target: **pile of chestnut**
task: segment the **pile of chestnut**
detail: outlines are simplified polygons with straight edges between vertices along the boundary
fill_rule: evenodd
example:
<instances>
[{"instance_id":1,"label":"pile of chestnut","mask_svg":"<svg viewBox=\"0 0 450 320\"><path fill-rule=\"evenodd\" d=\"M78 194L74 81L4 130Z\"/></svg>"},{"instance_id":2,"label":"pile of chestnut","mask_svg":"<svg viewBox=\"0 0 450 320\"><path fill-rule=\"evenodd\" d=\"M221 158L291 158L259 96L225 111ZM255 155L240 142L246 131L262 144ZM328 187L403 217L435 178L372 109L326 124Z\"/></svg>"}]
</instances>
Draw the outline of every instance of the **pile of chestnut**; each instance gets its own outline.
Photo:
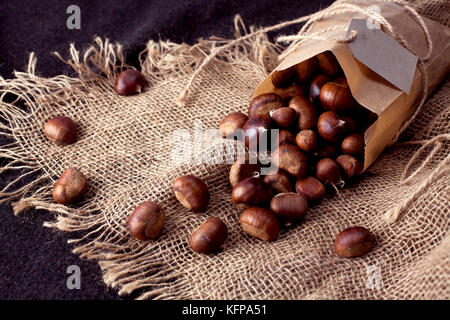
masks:
<instances>
[{"instance_id":1,"label":"pile of chestnut","mask_svg":"<svg viewBox=\"0 0 450 320\"><path fill-rule=\"evenodd\" d=\"M243 230L251 236L264 240L275 240L282 225L289 225L300 220L308 210L309 206L317 203L328 191L333 192L347 181L362 173L364 161L364 132L377 119L377 115L360 105L353 97L346 79L338 62L331 52L327 51L289 68L272 73L271 78L274 90L257 96L251 100L247 114L234 112L226 116L219 124L219 128L224 138L235 139L240 131L247 147L261 146L261 139L265 139L265 145L275 144L270 157L272 167L276 168L264 175L260 174L263 164L240 159L231 167L229 180L233 188L231 196L234 204L243 210L240 221ZM344 243L347 238L353 239L347 245L358 246L358 250L352 252L350 256L361 255L371 248L371 245L359 245L363 242L373 242L373 237L366 229L358 227L350 229L337 238L336 243ZM270 129L278 129L278 141L271 141ZM338 244L334 247L339 255L348 256L342 248Z\"/></svg>"},{"instance_id":2,"label":"pile of chestnut","mask_svg":"<svg viewBox=\"0 0 450 320\"><path fill-rule=\"evenodd\" d=\"M339 64L329 51L287 69L273 73L272 78L274 92L261 94L251 101L248 115L238 112L231 113L220 122L219 128L225 138L232 138L238 130L243 130L246 145L258 144L261 137L271 129L279 129L277 148L270 156L276 169L263 176L260 172L263 165L239 160L231 167L229 180L233 188L231 197L234 204L243 210L240 219L241 228L248 234L258 239L270 241L277 237L281 227L299 221L313 204L320 200L331 186L342 185L343 181L361 173L363 168L364 142L363 133L376 119L376 115L359 105L353 98ZM156 240L163 228L166 216L161 206L152 201L144 201L129 215L128 226L133 237L142 241ZM173 192L181 205L193 212L206 211L210 198L208 187L200 178L190 175L178 177L173 183ZM210 217L193 232L189 240L190 247L198 253L211 253L223 248L228 233L226 224L218 217ZM87 179L78 168L69 168L63 172L53 188L53 197L56 203L69 204L78 200L87 192ZM351 257L362 255L373 247L374 237L366 228L353 227L341 232L335 240L335 250L340 256ZM45 124L44 132L51 141L61 145L71 144L77 140L76 124L68 117L59 116L51 119ZM125 70L117 77L114 89L118 95L130 95L139 93L146 84L146 80L140 72L133 70ZM266 134L267 144L274 143Z\"/></svg>"}]
</instances>

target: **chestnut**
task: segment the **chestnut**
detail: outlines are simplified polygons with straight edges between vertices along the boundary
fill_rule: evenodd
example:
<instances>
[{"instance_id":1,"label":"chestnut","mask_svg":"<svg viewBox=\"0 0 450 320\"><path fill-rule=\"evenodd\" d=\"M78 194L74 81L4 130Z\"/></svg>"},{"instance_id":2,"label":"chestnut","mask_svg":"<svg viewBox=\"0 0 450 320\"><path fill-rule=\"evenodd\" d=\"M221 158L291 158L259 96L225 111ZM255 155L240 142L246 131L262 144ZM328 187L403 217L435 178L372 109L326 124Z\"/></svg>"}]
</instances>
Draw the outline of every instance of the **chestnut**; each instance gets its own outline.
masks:
<instances>
[{"instance_id":1,"label":"chestnut","mask_svg":"<svg viewBox=\"0 0 450 320\"><path fill-rule=\"evenodd\" d=\"M233 112L229 114L220 122L219 127L219 129L223 137L234 135L238 129L241 129L249 118L244 114L240 112Z\"/></svg>"},{"instance_id":2,"label":"chestnut","mask_svg":"<svg viewBox=\"0 0 450 320\"><path fill-rule=\"evenodd\" d=\"M309 208L306 198L302 195L294 193L281 193L272 198L270 205L270 210L278 216L289 221L294 221L299 219L306 213Z\"/></svg>"},{"instance_id":3,"label":"chestnut","mask_svg":"<svg viewBox=\"0 0 450 320\"><path fill-rule=\"evenodd\" d=\"M314 103L319 102L320 100L320 91L323 85L331 81L331 78L325 75L319 74L313 78L310 84L310 101Z\"/></svg>"},{"instance_id":4,"label":"chestnut","mask_svg":"<svg viewBox=\"0 0 450 320\"><path fill-rule=\"evenodd\" d=\"M339 151L339 147L337 145L330 143L326 141L321 141L317 149L317 155L319 159L328 158L334 158L338 155Z\"/></svg>"},{"instance_id":5,"label":"chestnut","mask_svg":"<svg viewBox=\"0 0 450 320\"><path fill-rule=\"evenodd\" d=\"M331 77L336 77L342 73L342 70L336 58L332 52L330 51L325 51L325 52L318 54L317 57L318 62L320 71L327 75Z\"/></svg>"},{"instance_id":6,"label":"chestnut","mask_svg":"<svg viewBox=\"0 0 450 320\"><path fill-rule=\"evenodd\" d=\"M293 109L288 107L285 107L270 111L270 116L275 123L280 127L283 128L287 128L293 125L296 121L296 111Z\"/></svg>"},{"instance_id":7,"label":"chestnut","mask_svg":"<svg viewBox=\"0 0 450 320\"><path fill-rule=\"evenodd\" d=\"M216 217L211 217L201 224L192 234L189 240L189 244L192 249L197 252L206 254L211 253L217 251L222 248L226 240L228 231L226 226L224 222L220 219Z\"/></svg>"},{"instance_id":8,"label":"chestnut","mask_svg":"<svg viewBox=\"0 0 450 320\"><path fill-rule=\"evenodd\" d=\"M275 166L286 171L293 176L297 178L301 178L305 176L307 172L308 168L308 161L306 156L297 146L290 144L283 144L278 147L272 154L271 159Z\"/></svg>"},{"instance_id":9,"label":"chestnut","mask_svg":"<svg viewBox=\"0 0 450 320\"><path fill-rule=\"evenodd\" d=\"M298 127L302 130L308 129L312 129L316 126L317 118L317 112L315 106L306 98L302 96L298 96L289 101L288 106L296 111L298 115Z\"/></svg>"},{"instance_id":10,"label":"chestnut","mask_svg":"<svg viewBox=\"0 0 450 320\"><path fill-rule=\"evenodd\" d=\"M147 82L144 77L138 70L129 69L121 72L118 76L116 80L114 89L117 94L122 95L129 95L134 94L140 92L143 87L147 84Z\"/></svg>"},{"instance_id":11,"label":"chestnut","mask_svg":"<svg viewBox=\"0 0 450 320\"><path fill-rule=\"evenodd\" d=\"M299 148L303 151L307 152L311 152L315 150L317 146L317 137L316 133L312 130L302 130L297 134L296 139L296 143Z\"/></svg>"},{"instance_id":12,"label":"chestnut","mask_svg":"<svg viewBox=\"0 0 450 320\"><path fill-rule=\"evenodd\" d=\"M262 206L268 203L272 197L272 192L270 188L264 181L264 180L258 177L250 177L238 183L233 189L231 197L234 204L239 208L244 209L250 206L256 206L260 205Z\"/></svg>"},{"instance_id":13,"label":"chestnut","mask_svg":"<svg viewBox=\"0 0 450 320\"><path fill-rule=\"evenodd\" d=\"M358 133L353 133L344 138L341 144L341 149L344 154L359 155L363 154L364 152L364 145L365 147L364 139L363 135Z\"/></svg>"},{"instance_id":14,"label":"chestnut","mask_svg":"<svg viewBox=\"0 0 450 320\"><path fill-rule=\"evenodd\" d=\"M337 157L336 161L340 167L346 178L351 178L362 173L363 169L363 164L360 162L354 157L350 155L345 154L338 157Z\"/></svg>"},{"instance_id":15,"label":"chestnut","mask_svg":"<svg viewBox=\"0 0 450 320\"><path fill-rule=\"evenodd\" d=\"M366 253L371 250L374 244L375 239L371 232L367 228L355 226L342 231L337 236L335 240L334 247L336 253L340 256L349 258L354 257L360 256Z\"/></svg>"},{"instance_id":16,"label":"chestnut","mask_svg":"<svg viewBox=\"0 0 450 320\"><path fill-rule=\"evenodd\" d=\"M158 236L164 225L165 217L163 211L159 205L151 201L147 201L142 203L133 211L128 220L128 224L131 234L137 239L145 241L151 240L155 240Z\"/></svg>"},{"instance_id":17,"label":"chestnut","mask_svg":"<svg viewBox=\"0 0 450 320\"><path fill-rule=\"evenodd\" d=\"M248 157L245 161L237 160L231 167L229 175L230 184L234 187L240 182L250 177L256 176L259 174L261 167L260 163L256 163L254 164L248 163Z\"/></svg>"},{"instance_id":18,"label":"chestnut","mask_svg":"<svg viewBox=\"0 0 450 320\"><path fill-rule=\"evenodd\" d=\"M66 204L74 202L80 198L86 193L87 189L87 181L85 177L82 172L75 168L69 168L64 171L57 181L53 189L52 195L55 202L62 204Z\"/></svg>"},{"instance_id":19,"label":"chestnut","mask_svg":"<svg viewBox=\"0 0 450 320\"><path fill-rule=\"evenodd\" d=\"M316 57L312 57L312 58L306 60L294 66L297 76L297 81L300 83L305 83L311 79L315 74L318 68L318 62Z\"/></svg>"},{"instance_id":20,"label":"chestnut","mask_svg":"<svg viewBox=\"0 0 450 320\"><path fill-rule=\"evenodd\" d=\"M280 169L275 169L271 171L264 177L264 182L269 186L270 186L273 192L273 194L282 193L293 192L293 187L291 183L289 175L284 171Z\"/></svg>"},{"instance_id":21,"label":"chestnut","mask_svg":"<svg viewBox=\"0 0 450 320\"><path fill-rule=\"evenodd\" d=\"M320 136L326 140L332 142L337 142L342 139L346 132L346 123L344 120L340 119L336 112L332 111L323 112L319 117L317 124L317 130Z\"/></svg>"},{"instance_id":22,"label":"chestnut","mask_svg":"<svg viewBox=\"0 0 450 320\"><path fill-rule=\"evenodd\" d=\"M256 207L250 207L243 212L240 217L240 223L242 227L245 232L253 237L263 240L267 241L271 241L275 239L278 235L280 228L279 223L277 218L271 211L264 208Z\"/></svg>"},{"instance_id":23,"label":"chestnut","mask_svg":"<svg viewBox=\"0 0 450 320\"><path fill-rule=\"evenodd\" d=\"M278 145L289 143L287 144L294 144L295 142L295 138L294 136L290 131L286 130L281 130L279 131L278 140Z\"/></svg>"},{"instance_id":24,"label":"chestnut","mask_svg":"<svg viewBox=\"0 0 450 320\"><path fill-rule=\"evenodd\" d=\"M323 85L320 92L320 100L322 105L325 110L330 111L342 112L354 110L357 104L352 95L349 87L347 81L343 78L335 80L334 82L329 82Z\"/></svg>"},{"instance_id":25,"label":"chestnut","mask_svg":"<svg viewBox=\"0 0 450 320\"><path fill-rule=\"evenodd\" d=\"M275 71L274 71L271 77L272 83L276 88L285 88L290 86L293 82L294 78L296 74L294 69L291 67L283 70Z\"/></svg>"},{"instance_id":26,"label":"chestnut","mask_svg":"<svg viewBox=\"0 0 450 320\"><path fill-rule=\"evenodd\" d=\"M250 103L249 108L248 114L249 118L260 117L269 117L270 110L275 110L285 106L282 98L278 95L274 93L264 93L253 98Z\"/></svg>"},{"instance_id":27,"label":"chestnut","mask_svg":"<svg viewBox=\"0 0 450 320\"><path fill-rule=\"evenodd\" d=\"M319 160L316 165L316 177L324 183L329 183L336 184L340 182L341 182L341 175L340 170L338 165L335 161L330 158L326 158Z\"/></svg>"},{"instance_id":28,"label":"chestnut","mask_svg":"<svg viewBox=\"0 0 450 320\"><path fill-rule=\"evenodd\" d=\"M257 148L263 141L267 143L268 148L269 136L270 136L269 132L271 121L269 117L254 117L256 118L251 118L244 124L243 129L245 140L245 145L248 147L253 147Z\"/></svg>"},{"instance_id":29,"label":"chestnut","mask_svg":"<svg viewBox=\"0 0 450 320\"><path fill-rule=\"evenodd\" d=\"M48 139L58 144L64 145L72 143L76 141L77 137L77 129L75 123L68 117L62 116L58 116L50 119L45 125L43 130Z\"/></svg>"},{"instance_id":30,"label":"chestnut","mask_svg":"<svg viewBox=\"0 0 450 320\"><path fill-rule=\"evenodd\" d=\"M303 96L305 93L305 89L304 87L297 84L294 84L286 88L275 88L274 92L280 96L283 100L284 101L288 101L297 96Z\"/></svg>"},{"instance_id":31,"label":"chestnut","mask_svg":"<svg viewBox=\"0 0 450 320\"><path fill-rule=\"evenodd\" d=\"M185 175L177 178L173 183L173 190L176 197L179 201L185 208L189 209L193 212L205 211L209 202L210 196L207 185L199 178L195 176L191 175Z\"/></svg>"},{"instance_id":32,"label":"chestnut","mask_svg":"<svg viewBox=\"0 0 450 320\"><path fill-rule=\"evenodd\" d=\"M313 201L321 199L325 194L326 190L325 191L325 186L317 179L311 176L309 176L303 179L298 179L296 183L296 192L302 195L308 200Z\"/></svg>"}]
</instances>

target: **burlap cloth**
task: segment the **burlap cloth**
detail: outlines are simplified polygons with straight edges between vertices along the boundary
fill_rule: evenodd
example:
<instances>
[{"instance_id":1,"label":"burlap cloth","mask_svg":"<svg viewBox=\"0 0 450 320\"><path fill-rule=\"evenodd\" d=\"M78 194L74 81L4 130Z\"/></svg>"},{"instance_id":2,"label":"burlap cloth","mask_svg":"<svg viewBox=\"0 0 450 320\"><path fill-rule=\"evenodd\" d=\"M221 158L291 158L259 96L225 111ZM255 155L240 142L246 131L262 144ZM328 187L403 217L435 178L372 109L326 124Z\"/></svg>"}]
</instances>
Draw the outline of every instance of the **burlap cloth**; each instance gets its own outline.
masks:
<instances>
[{"instance_id":1,"label":"burlap cloth","mask_svg":"<svg viewBox=\"0 0 450 320\"><path fill-rule=\"evenodd\" d=\"M84 258L97 260L102 270L105 283L126 295L138 289L141 298L234 299L450 299L449 160L450 84L448 80L429 98L421 113L402 137L413 142L396 144L385 151L361 178L338 195L329 196L312 208L302 223L283 230L276 241L268 243L253 239L242 232L239 222L240 211L234 207L230 199L231 189L228 179L229 165L209 163L182 163L175 161L173 129L185 129L193 135L194 120L200 120L204 130L216 127L225 114L237 110L245 112L254 90L276 64L280 48L270 42L264 33L237 44L217 55L194 81L187 105L181 108L175 102L193 72L212 49L231 40L213 38L191 45L149 41L141 57L141 69L152 85L139 95L127 97L118 96L113 89L115 77L125 66L120 45L98 39L83 55L71 47L68 62L78 74L77 79L62 75L52 78L42 78L35 74L36 58L31 54L28 71L16 73L13 80L0 79L1 134L11 139L11 143L0 148L0 155L11 160L0 172L15 170L22 173L15 183L2 186L0 202L11 201L16 214L30 208L45 209L56 213L56 219L44 225L64 231L83 231L84 236L71 240L73 252ZM140 242L131 237L127 227L127 218L138 203L150 199L161 204L166 212L166 223L158 242ZM210 189L211 201L206 213L194 214L181 207L171 189L172 180L187 172L205 179ZM189 235L209 216L219 216L229 227L226 249L215 255L197 255L188 246ZM340 258L333 252L333 242L337 233L352 225L364 226L373 231L377 242L375 248L365 256L353 259ZM67 167L77 167L85 173L90 183L89 192L81 203L68 207L52 202L51 191L57 178ZM79 139L75 144L61 147L49 142L41 131L45 121L55 115L66 115L75 120L79 129ZM450 9L447 1L418 2L419 13L448 26ZM396 221L388 220L384 213L400 205L401 214ZM224 142L211 137L191 153ZM236 19L236 37L248 32L240 19ZM38 177L26 185L22 181L28 174ZM15 101L7 92L18 96Z\"/></svg>"}]
</instances>

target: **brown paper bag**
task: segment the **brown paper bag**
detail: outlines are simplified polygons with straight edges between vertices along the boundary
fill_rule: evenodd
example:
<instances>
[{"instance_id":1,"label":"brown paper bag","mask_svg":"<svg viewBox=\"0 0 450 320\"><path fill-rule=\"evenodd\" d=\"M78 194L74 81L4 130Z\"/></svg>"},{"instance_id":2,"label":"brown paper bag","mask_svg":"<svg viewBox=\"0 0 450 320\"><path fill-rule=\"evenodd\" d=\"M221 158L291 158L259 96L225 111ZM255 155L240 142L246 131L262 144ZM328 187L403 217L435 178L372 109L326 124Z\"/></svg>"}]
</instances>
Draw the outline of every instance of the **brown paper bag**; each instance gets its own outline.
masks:
<instances>
[{"instance_id":1,"label":"brown paper bag","mask_svg":"<svg viewBox=\"0 0 450 320\"><path fill-rule=\"evenodd\" d=\"M423 92L423 75L417 65L409 94L403 92L392 85L376 73L354 58L348 44L330 41L313 39L305 42L279 64L275 70L284 70L329 49L336 57L341 66L348 81L353 96L360 104L378 115L378 120L365 131L365 150L364 171L368 168L376 159L387 145L388 146L404 122L409 119L419 105ZM423 18L431 36L432 44L431 56L425 63L425 71L428 77L428 82L426 90L427 96L431 94L438 84L445 79L450 70L450 32L449 28L431 20ZM373 4L379 5L382 16L391 24L395 32L402 35L419 58L427 52L428 46L423 29L413 17L407 13L403 7L390 3L381 3L377 1L367 1L365 5L357 5L365 9ZM316 32L331 26L337 27L342 26L342 31L332 31L324 35L334 39L344 37L352 19L366 19L360 14L342 13L318 22L310 30ZM254 96L264 93L275 91L271 80L272 72L255 91Z\"/></svg>"}]
</instances>

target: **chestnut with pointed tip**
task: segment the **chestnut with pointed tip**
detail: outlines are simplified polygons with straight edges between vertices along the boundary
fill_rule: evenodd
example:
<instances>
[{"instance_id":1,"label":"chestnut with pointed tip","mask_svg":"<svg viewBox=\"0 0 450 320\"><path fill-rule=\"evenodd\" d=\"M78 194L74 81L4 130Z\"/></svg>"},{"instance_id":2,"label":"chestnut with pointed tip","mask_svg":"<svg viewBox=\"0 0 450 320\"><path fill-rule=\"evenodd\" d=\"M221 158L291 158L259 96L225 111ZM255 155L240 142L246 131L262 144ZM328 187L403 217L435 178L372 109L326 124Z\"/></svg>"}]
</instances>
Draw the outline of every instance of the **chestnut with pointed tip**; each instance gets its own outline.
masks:
<instances>
[{"instance_id":1,"label":"chestnut with pointed tip","mask_svg":"<svg viewBox=\"0 0 450 320\"><path fill-rule=\"evenodd\" d=\"M288 101L297 96L304 96L305 94L305 89L302 85L294 84L286 88L276 88L274 89L274 93L278 94L283 100L284 101Z\"/></svg>"},{"instance_id":2,"label":"chestnut with pointed tip","mask_svg":"<svg viewBox=\"0 0 450 320\"><path fill-rule=\"evenodd\" d=\"M278 216L289 221L295 221L301 219L306 212L309 208L306 198L302 195L295 193L281 193L272 198L270 205L270 210Z\"/></svg>"},{"instance_id":3,"label":"chestnut with pointed tip","mask_svg":"<svg viewBox=\"0 0 450 320\"><path fill-rule=\"evenodd\" d=\"M248 157L244 160L237 160L231 167L229 175L230 184L234 187L241 181L251 177L257 176L260 172L261 167L260 163L249 163L249 159Z\"/></svg>"},{"instance_id":4,"label":"chestnut with pointed tip","mask_svg":"<svg viewBox=\"0 0 450 320\"><path fill-rule=\"evenodd\" d=\"M332 142L337 142L342 139L346 132L346 122L339 117L336 112L332 111L323 112L319 117L317 124L317 130L320 136L326 140Z\"/></svg>"},{"instance_id":5,"label":"chestnut with pointed tip","mask_svg":"<svg viewBox=\"0 0 450 320\"><path fill-rule=\"evenodd\" d=\"M302 130L297 134L296 139L296 143L297 145L302 151L309 152L316 150L317 146L317 136L314 130Z\"/></svg>"},{"instance_id":6,"label":"chestnut with pointed tip","mask_svg":"<svg viewBox=\"0 0 450 320\"><path fill-rule=\"evenodd\" d=\"M270 111L270 116L275 123L280 127L282 128L286 128L290 127L295 123L297 119L297 115L295 110L291 108L287 107L283 107L275 110Z\"/></svg>"},{"instance_id":7,"label":"chestnut with pointed tip","mask_svg":"<svg viewBox=\"0 0 450 320\"><path fill-rule=\"evenodd\" d=\"M298 125L299 129L303 130L308 129L312 129L316 126L317 118L317 112L315 106L306 98L302 96L298 96L289 101L288 106L296 111L298 118Z\"/></svg>"},{"instance_id":8,"label":"chestnut with pointed tip","mask_svg":"<svg viewBox=\"0 0 450 320\"><path fill-rule=\"evenodd\" d=\"M129 95L134 94L140 92L143 87L147 84L147 82L144 77L138 70L129 69L121 72L118 76L116 80L114 89L117 94L122 95Z\"/></svg>"},{"instance_id":9,"label":"chestnut with pointed tip","mask_svg":"<svg viewBox=\"0 0 450 320\"><path fill-rule=\"evenodd\" d=\"M192 249L197 252L206 254L218 251L222 248L226 240L228 232L225 223L220 219L216 217L211 217L204 222L193 232L189 240L189 244Z\"/></svg>"},{"instance_id":10,"label":"chestnut with pointed tip","mask_svg":"<svg viewBox=\"0 0 450 320\"><path fill-rule=\"evenodd\" d=\"M331 78L325 75L319 74L313 78L310 84L310 101L314 103L316 103L320 101L320 91L323 85L331 81Z\"/></svg>"},{"instance_id":11,"label":"chestnut with pointed tip","mask_svg":"<svg viewBox=\"0 0 450 320\"><path fill-rule=\"evenodd\" d=\"M329 158L325 158L320 160L319 160L316 165L316 177L324 183L329 183L336 184L342 181L341 176L340 170L338 164L333 160Z\"/></svg>"},{"instance_id":12,"label":"chestnut with pointed tip","mask_svg":"<svg viewBox=\"0 0 450 320\"><path fill-rule=\"evenodd\" d=\"M364 145L365 147L364 139L363 135L358 133L353 133L344 138L341 144L341 149L344 154L356 155L360 155L364 153Z\"/></svg>"},{"instance_id":13,"label":"chestnut with pointed tip","mask_svg":"<svg viewBox=\"0 0 450 320\"><path fill-rule=\"evenodd\" d=\"M269 131L271 124L271 119L268 117L256 117L254 118L250 118L244 125L242 129L244 134L245 141L245 145L250 148L257 148L264 143L266 143L268 149L269 147L269 140L270 136Z\"/></svg>"},{"instance_id":14,"label":"chestnut with pointed tip","mask_svg":"<svg viewBox=\"0 0 450 320\"><path fill-rule=\"evenodd\" d=\"M199 178L192 175L184 175L176 179L173 184L173 190L176 197L183 206L193 212L198 212L205 211L209 202L210 196L207 185Z\"/></svg>"},{"instance_id":15,"label":"chestnut with pointed tip","mask_svg":"<svg viewBox=\"0 0 450 320\"><path fill-rule=\"evenodd\" d=\"M128 224L131 234L137 239L145 241L151 240L155 240L158 236L163 227L165 219L164 213L160 206L154 202L150 201L147 201L142 203L133 211L128 220Z\"/></svg>"},{"instance_id":16,"label":"chestnut with pointed tip","mask_svg":"<svg viewBox=\"0 0 450 320\"><path fill-rule=\"evenodd\" d=\"M297 81L300 83L305 83L311 79L314 76L318 69L319 65L316 57L311 57L311 58L299 63L293 67L295 69L297 76Z\"/></svg>"},{"instance_id":17,"label":"chestnut with pointed tip","mask_svg":"<svg viewBox=\"0 0 450 320\"><path fill-rule=\"evenodd\" d=\"M325 194L326 192L325 186L317 179L311 176L310 176L303 179L298 179L296 183L296 192L304 196L308 200L313 201L321 199Z\"/></svg>"},{"instance_id":18,"label":"chestnut with pointed tip","mask_svg":"<svg viewBox=\"0 0 450 320\"><path fill-rule=\"evenodd\" d=\"M76 141L77 137L77 129L75 124L69 117L63 116L58 116L50 119L45 125L43 130L48 139L58 144L65 145L70 144Z\"/></svg>"},{"instance_id":19,"label":"chestnut with pointed tip","mask_svg":"<svg viewBox=\"0 0 450 320\"><path fill-rule=\"evenodd\" d=\"M317 57L318 62L320 71L327 75L331 77L336 77L342 73L342 70L336 58L332 52L330 51L325 51L325 52L318 54Z\"/></svg>"},{"instance_id":20,"label":"chestnut with pointed tip","mask_svg":"<svg viewBox=\"0 0 450 320\"><path fill-rule=\"evenodd\" d=\"M342 231L337 236L335 240L334 247L336 253L340 256L349 258L354 257L360 256L368 252L373 248L375 240L373 235L367 228L355 226Z\"/></svg>"},{"instance_id":21,"label":"chestnut with pointed tip","mask_svg":"<svg viewBox=\"0 0 450 320\"><path fill-rule=\"evenodd\" d=\"M265 241L271 241L275 239L278 235L280 228L278 220L276 216L271 211L264 208L256 207L250 207L243 212L240 217L240 223L244 231L251 236Z\"/></svg>"},{"instance_id":22,"label":"chestnut with pointed tip","mask_svg":"<svg viewBox=\"0 0 450 320\"><path fill-rule=\"evenodd\" d=\"M239 208L244 209L250 206L264 206L269 202L272 197L272 192L269 186L259 177L251 177L241 181L235 186L232 191L232 202Z\"/></svg>"},{"instance_id":23,"label":"chestnut with pointed tip","mask_svg":"<svg viewBox=\"0 0 450 320\"><path fill-rule=\"evenodd\" d=\"M240 112L233 112L229 114L220 122L219 127L219 129L223 137L226 137L234 135L238 129L241 129L248 120L248 116Z\"/></svg>"},{"instance_id":24,"label":"chestnut with pointed tip","mask_svg":"<svg viewBox=\"0 0 450 320\"><path fill-rule=\"evenodd\" d=\"M291 175L297 178L301 178L305 176L307 172L308 168L308 160L306 156L296 145L288 144L281 145L272 153L271 158L273 164L277 167L286 171Z\"/></svg>"},{"instance_id":25,"label":"chestnut with pointed tip","mask_svg":"<svg viewBox=\"0 0 450 320\"><path fill-rule=\"evenodd\" d=\"M275 71L274 71L271 77L272 83L276 88L285 88L290 86L293 82L294 78L296 74L294 69L291 67L283 70Z\"/></svg>"},{"instance_id":26,"label":"chestnut with pointed tip","mask_svg":"<svg viewBox=\"0 0 450 320\"><path fill-rule=\"evenodd\" d=\"M282 98L278 94L274 93L264 93L253 98L250 103L249 108L248 114L249 118L260 117L269 117L270 110L275 110L281 108L285 106Z\"/></svg>"},{"instance_id":27,"label":"chestnut with pointed tip","mask_svg":"<svg viewBox=\"0 0 450 320\"><path fill-rule=\"evenodd\" d=\"M353 97L351 93L350 88L345 78L340 78L333 82L329 82L322 86L320 93L320 100L323 107L326 111L346 112L354 110L357 104Z\"/></svg>"},{"instance_id":28,"label":"chestnut with pointed tip","mask_svg":"<svg viewBox=\"0 0 450 320\"><path fill-rule=\"evenodd\" d=\"M54 201L61 204L65 204L72 203L79 199L86 193L87 189L87 180L81 171L75 168L69 168L64 171L57 181L53 189L52 193Z\"/></svg>"},{"instance_id":29,"label":"chestnut with pointed tip","mask_svg":"<svg viewBox=\"0 0 450 320\"><path fill-rule=\"evenodd\" d=\"M283 170L279 169L275 169L271 171L264 177L264 182L269 186L270 186L273 192L273 194L282 193L293 192L293 188L289 175Z\"/></svg>"},{"instance_id":30,"label":"chestnut with pointed tip","mask_svg":"<svg viewBox=\"0 0 450 320\"><path fill-rule=\"evenodd\" d=\"M337 156L336 162L340 167L346 178L351 178L362 173L364 165L354 157L350 155L345 154L338 157Z\"/></svg>"}]
</instances>

